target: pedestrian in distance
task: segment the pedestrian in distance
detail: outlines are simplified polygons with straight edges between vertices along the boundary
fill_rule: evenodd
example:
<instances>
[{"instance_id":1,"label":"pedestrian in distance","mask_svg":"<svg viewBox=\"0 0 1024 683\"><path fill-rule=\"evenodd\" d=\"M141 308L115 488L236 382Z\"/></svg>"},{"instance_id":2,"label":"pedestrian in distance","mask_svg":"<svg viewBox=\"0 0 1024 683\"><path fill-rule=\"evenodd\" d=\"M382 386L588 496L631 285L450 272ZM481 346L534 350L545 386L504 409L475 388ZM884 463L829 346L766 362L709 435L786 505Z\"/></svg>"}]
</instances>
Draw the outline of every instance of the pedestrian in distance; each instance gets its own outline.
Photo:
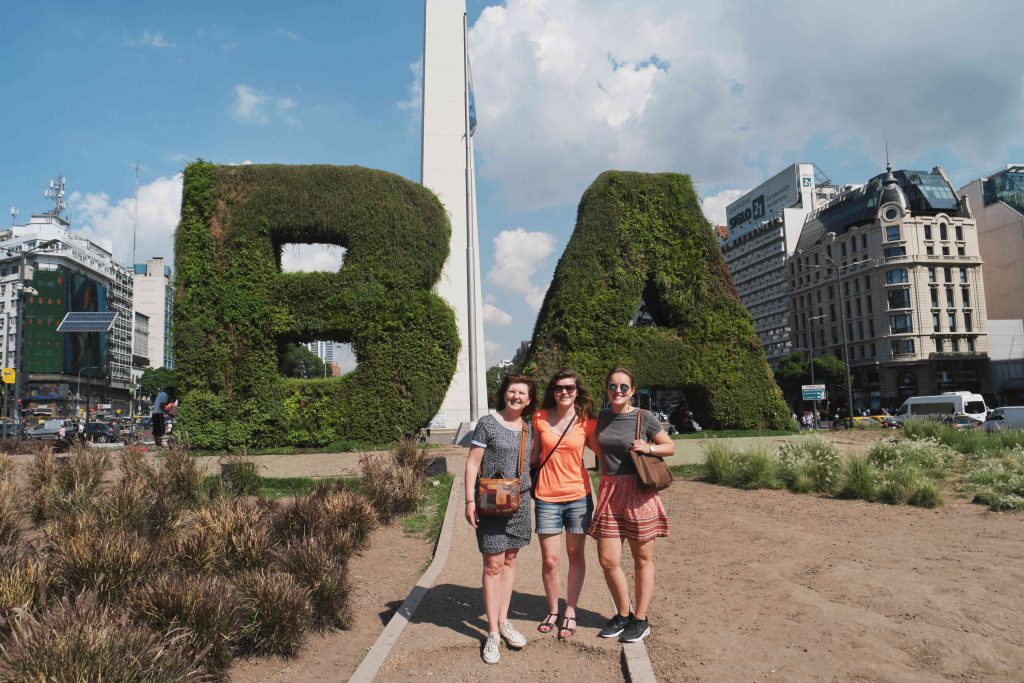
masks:
<instances>
[{"instance_id":1,"label":"pedestrian in distance","mask_svg":"<svg viewBox=\"0 0 1024 683\"><path fill-rule=\"evenodd\" d=\"M522 452L526 458L532 451L532 431L528 420L534 409L535 384L531 378L520 375L505 375L495 396L496 413L480 418L473 435L465 472L465 519L475 528L478 546L483 558L482 589L488 628L488 635L482 653L483 661L493 665L500 661L500 640L513 650L522 649L527 643L526 639L507 619L515 577L517 553L531 541L530 485L529 468L524 465L519 473L521 495L519 509L510 516L481 516L477 509L478 478L515 478Z\"/></svg>"},{"instance_id":2,"label":"pedestrian in distance","mask_svg":"<svg viewBox=\"0 0 1024 683\"><path fill-rule=\"evenodd\" d=\"M584 452L587 439L591 437L596 423L592 415L592 401L579 375L571 369L560 369L548 382L542 400L541 409L533 417L534 443L531 465L534 480L533 497L535 504L536 527L542 556L542 576L549 612L536 628L542 633L550 633L558 625L558 639L573 637L577 629L576 610L586 573L584 550L587 532L592 519L594 505L589 474L584 461ZM566 603L563 615L559 617L559 601L561 593L559 565L562 553L563 531L568 562Z\"/></svg>"},{"instance_id":3,"label":"pedestrian in distance","mask_svg":"<svg viewBox=\"0 0 1024 683\"><path fill-rule=\"evenodd\" d=\"M160 448L163 444L163 438L165 434L165 418L164 409L169 400L168 393L164 390L160 390L153 401L151 414L152 424L152 429L155 445Z\"/></svg>"},{"instance_id":4,"label":"pedestrian in distance","mask_svg":"<svg viewBox=\"0 0 1024 683\"><path fill-rule=\"evenodd\" d=\"M597 540L599 561L617 611L598 635L608 638L619 636L622 642L638 642L650 634L648 610L654 588L655 572L653 553L655 538L669 536L668 518L661 500L656 492L641 490L636 468L629 454L630 450L664 458L674 454L674 444L657 419L648 411L642 411L631 404L637 386L632 374L627 368L615 367L606 377L607 398L610 406L599 413L591 447L598 454L602 472L598 498L589 534ZM634 561L635 592L634 611L630 611L630 599L626 578L621 566L623 540L628 542ZM638 420L641 437L636 439Z\"/></svg>"}]
</instances>

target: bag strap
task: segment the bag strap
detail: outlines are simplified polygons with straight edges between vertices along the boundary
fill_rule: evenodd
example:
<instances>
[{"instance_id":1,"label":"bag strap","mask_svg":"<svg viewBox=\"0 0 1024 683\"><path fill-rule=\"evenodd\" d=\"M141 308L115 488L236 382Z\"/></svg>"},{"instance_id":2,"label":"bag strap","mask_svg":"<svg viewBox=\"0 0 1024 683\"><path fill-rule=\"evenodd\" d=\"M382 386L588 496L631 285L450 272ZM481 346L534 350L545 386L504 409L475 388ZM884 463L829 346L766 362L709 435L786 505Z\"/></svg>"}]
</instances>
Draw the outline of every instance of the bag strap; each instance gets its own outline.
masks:
<instances>
[{"instance_id":1,"label":"bag strap","mask_svg":"<svg viewBox=\"0 0 1024 683\"><path fill-rule=\"evenodd\" d=\"M521 440L519 458L516 479L520 479L522 475L525 458L527 424L525 420L522 420Z\"/></svg>"},{"instance_id":2,"label":"bag strap","mask_svg":"<svg viewBox=\"0 0 1024 683\"><path fill-rule=\"evenodd\" d=\"M637 416L636 435L635 439L639 440L641 436L643 419L644 410L641 408L637 408Z\"/></svg>"}]
</instances>

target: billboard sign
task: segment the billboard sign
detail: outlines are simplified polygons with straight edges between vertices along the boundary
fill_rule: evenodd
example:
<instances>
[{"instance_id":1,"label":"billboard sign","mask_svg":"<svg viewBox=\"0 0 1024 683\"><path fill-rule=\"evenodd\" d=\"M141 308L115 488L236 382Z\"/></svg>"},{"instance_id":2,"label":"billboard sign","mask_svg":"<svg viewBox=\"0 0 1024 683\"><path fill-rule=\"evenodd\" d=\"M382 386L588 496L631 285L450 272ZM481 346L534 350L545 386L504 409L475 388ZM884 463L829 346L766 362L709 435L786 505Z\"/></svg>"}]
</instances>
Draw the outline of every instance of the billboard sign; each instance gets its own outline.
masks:
<instances>
[{"instance_id":1,"label":"billboard sign","mask_svg":"<svg viewBox=\"0 0 1024 683\"><path fill-rule=\"evenodd\" d=\"M726 212L730 238L739 236L755 226L781 213L783 209L797 206L801 201L801 191L807 192L813 189L813 178L809 173L810 164L793 164L727 206Z\"/></svg>"}]
</instances>

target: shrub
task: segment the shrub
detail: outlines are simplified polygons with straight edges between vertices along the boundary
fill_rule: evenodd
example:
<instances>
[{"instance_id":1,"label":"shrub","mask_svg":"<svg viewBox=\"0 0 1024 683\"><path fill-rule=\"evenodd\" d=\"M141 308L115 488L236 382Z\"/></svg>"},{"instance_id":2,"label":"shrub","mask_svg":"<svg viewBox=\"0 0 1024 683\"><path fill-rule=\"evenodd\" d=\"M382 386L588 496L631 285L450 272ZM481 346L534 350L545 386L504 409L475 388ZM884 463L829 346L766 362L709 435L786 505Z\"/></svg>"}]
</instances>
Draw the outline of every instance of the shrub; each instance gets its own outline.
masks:
<instances>
[{"instance_id":1,"label":"shrub","mask_svg":"<svg viewBox=\"0 0 1024 683\"><path fill-rule=\"evenodd\" d=\"M104 449L92 449L85 445L73 445L62 465L57 467L56 478L59 486L65 494L74 496L81 499L89 498L97 492L103 482L105 475L112 469L108 451Z\"/></svg>"},{"instance_id":2,"label":"shrub","mask_svg":"<svg viewBox=\"0 0 1024 683\"><path fill-rule=\"evenodd\" d=\"M9 633L15 621L24 617L44 601L50 581L50 577L42 560L34 555L27 555L20 548L11 547L0 564L0 637Z\"/></svg>"},{"instance_id":3,"label":"shrub","mask_svg":"<svg viewBox=\"0 0 1024 683\"><path fill-rule=\"evenodd\" d=\"M871 465L866 456L853 456L847 461L840 491L840 495L846 497L874 501L877 497L879 474L875 467Z\"/></svg>"},{"instance_id":4,"label":"shrub","mask_svg":"<svg viewBox=\"0 0 1024 683\"><path fill-rule=\"evenodd\" d=\"M26 470L26 477L30 488L29 505L33 519L38 522L45 521L52 513L54 504L61 494L57 482L57 465L55 456L49 446L40 444L35 450Z\"/></svg>"},{"instance_id":5,"label":"shrub","mask_svg":"<svg viewBox=\"0 0 1024 683\"><path fill-rule=\"evenodd\" d=\"M351 622L351 612L349 608L349 599L351 588L348 578L347 563L339 559L320 538L314 537L287 544L275 553L276 567L292 575L298 584L309 591L311 605L315 615L318 628L342 627L347 628Z\"/></svg>"},{"instance_id":6,"label":"shrub","mask_svg":"<svg viewBox=\"0 0 1024 683\"><path fill-rule=\"evenodd\" d=\"M16 465L14 459L6 452L0 449L0 480L12 480L16 469Z\"/></svg>"},{"instance_id":7,"label":"shrub","mask_svg":"<svg viewBox=\"0 0 1024 683\"><path fill-rule=\"evenodd\" d=\"M393 452L393 458L396 465L401 468L410 470L418 477L424 478L431 462L431 458L427 450L418 448L418 439L414 437L405 437L398 442L397 448Z\"/></svg>"},{"instance_id":8,"label":"shrub","mask_svg":"<svg viewBox=\"0 0 1024 683\"><path fill-rule=\"evenodd\" d=\"M412 468L404 467L398 463L396 458L392 456L367 454L361 459L362 479L362 490L372 504L382 522L388 524L394 517L416 511L421 495L423 477Z\"/></svg>"},{"instance_id":9,"label":"shrub","mask_svg":"<svg viewBox=\"0 0 1024 683\"><path fill-rule=\"evenodd\" d=\"M184 647L187 636L183 631L159 633L131 622L127 614L105 607L93 594L83 594L73 600L66 598L41 614L18 620L0 652L0 675L4 681L187 681L201 681L207 678L201 667Z\"/></svg>"},{"instance_id":10,"label":"shrub","mask_svg":"<svg viewBox=\"0 0 1024 683\"><path fill-rule=\"evenodd\" d=\"M909 462L898 462L881 469L880 479L878 489L878 499L884 502L895 504L909 504L927 480L924 471L914 464Z\"/></svg>"},{"instance_id":11,"label":"shrub","mask_svg":"<svg viewBox=\"0 0 1024 683\"><path fill-rule=\"evenodd\" d=\"M975 491L974 502L985 504L995 511L1024 509L1024 448L1016 446L1008 450L990 451L970 462L970 470L965 478L965 487Z\"/></svg>"},{"instance_id":12,"label":"shrub","mask_svg":"<svg viewBox=\"0 0 1024 683\"><path fill-rule=\"evenodd\" d=\"M271 560L271 527L263 508L248 499L220 499L191 511L183 518L181 528L172 541L173 552L178 564L185 569L219 572L235 571L267 567Z\"/></svg>"},{"instance_id":13,"label":"shrub","mask_svg":"<svg viewBox=\"0 0 1024 683\"><path fill-rule=\"evenodd\" d=\"M22 521L25 511L24 496L11 480L0 478L0 546L13 544L20 535Z\"/></svg>"},{"instance_id":14,"label":"shrub","mask_svg":"<svg viewBox=\"0 0 1024 683\"><path fill-rule=\"evenodd\" d=\"M779 462L766 444L758 444L749 450L737 454L735 458L734 485L747 489L778 488L782 485L779 478Z\"/></svg>"},{"instance_id":15,"label":"shrub","mask_svg":"<svg viewBox=\"0 0 1024 683\"><path fill-rule=\"evenodd\" d=\"M837 449L833 443L819 436L812 436L782 444L779 455L781 476L790 488L802 492L817 492L834 493L840 487L843 470L843 464Z\"/></svg>"},{"instance_id":16,"label":"shrub","mask_svg":"<svg viewBox=\"0 0 1024 683\"><path fill-rule=\"evenodd\" d=\"M924 479L919 482L918 486L911 495L908 501L910 505L927 508L933 508L943 504L943 500L938 483L932 480Z\"/></svg>"},{"instance_id":17,"label":"shrub","mask_svg":"<svg viewBox=\"0 0 1024 683\"><path fill-rule=\"evenodd\" d=\"M238 574L236 583L239 594L249 613L249 624L244 628L243 645L247 651L267 655L294 656L306 640L313 617L309 591L298 584L288 573L257 570Z\"/></svg>"},{"instance_id":18,"label":"shrub","mask_svg":"<svg viewBox=\"0 0 1024 683\"><path fill-rule=\"evenodd\" d=\"M905 465L911 465L929 477L943 477L957 457L955 451L932 438L915 439L879 442L873 445L869 451L868 459L871 464L883 471Z\"/></svg>"},{"instance_id":19,"label":"shrub","mask_svg":"<svg viewBox=\"0 0 1024 683\"><path fill-rule=\"evenodd\" d=\"M132 596L131 610L158 632L170 631L184 627L186 650L191 657L202 660L205 669L214 675L222 675L230 665L233 658L233 641L247 622L248 612L231 583L222 577L215 575L164 574L156 577Z\"/></svg>"},{"instance_id":20,"label":"shrub","mask_svg":"<svg viewBox=\"0 0 1024 683\"><path fill-rule=\"evenodd\" d=\"M258 494L262 484L262 479L259 474L259 469L257 464L243 456L233 456L226 459L221 465L221 482L224 492L229 495L240 496L254 496Z\"/></svg>"},{"instance_id":21,"label":"shrub","mask_svg":"<svg viewBox=\"0 0 1024 683\"><path fill-rule=\"evenodd\" d=\"M734 452L724 443L713 438L706 446L706 459L709 482L730 486L736 480L736 460Z\"/></svg>"},{"instance_id":22,"label":"shrub","mask_svg":"<svg viewBox=\"0 0 1024 683\"><path fill-rule=\"evenodd\" d=\"M173 443L162 459L158 472L158 486L169 496L170 500L176 502L185 507L192 507L199 503L203 476L193 456L189 454L187 447L181 444Z\"/></svg>"},{"instance_id":23,"label":"shrub","mask_svg":"<svg viewBox=\"0 0 1024 683\"><path fill-rule=\"evenodd\" d=\"M378 525L377 515L372 505L365 496L348 490L333 494L300 496L291 501L278 504L271 512L271 523L277 538L284 542L304 540L308 538L318 537L333 555L343 557L365 546L371 533Z\"/></svg>"}]
</instances>

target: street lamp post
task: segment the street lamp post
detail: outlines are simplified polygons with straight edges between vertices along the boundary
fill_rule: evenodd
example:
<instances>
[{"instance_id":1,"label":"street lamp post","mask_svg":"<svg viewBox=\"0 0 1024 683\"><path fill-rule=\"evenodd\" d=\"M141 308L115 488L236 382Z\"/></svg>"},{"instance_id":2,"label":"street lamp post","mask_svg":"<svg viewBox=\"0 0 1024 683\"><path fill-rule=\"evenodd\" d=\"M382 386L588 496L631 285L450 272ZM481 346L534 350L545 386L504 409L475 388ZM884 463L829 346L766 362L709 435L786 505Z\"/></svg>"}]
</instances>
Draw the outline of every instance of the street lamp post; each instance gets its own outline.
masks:
<instances>
[{"instance_id":1,"label":"street lamp post","mask_svg":"<svg viewBox=\"0 0 1024 683\"><path fill-rule=\"evenodd\" d=\"M822 257L831 264L836 274L838 291L837 296L841 317L841 333L843 348L848 400L847 413L852 425L853 412L852 379L850 368L848 345L846 330L846 320L843 293L842 269L833 258L826 254ZM833 232L829 232L824 235L830 245L834 245L837 235Z\"/></svg>"},{"instance_id":2,"label":"street lamp post","mask_svg":"<svg viewBox=\"0 0 1024 683\"><path fill-rule=\"evenodd\" d=\"M814 328L812 323L817 320L825 319L824 315L815 316L808 319L808 331L810 339L810 368L811 384L815 384L814 355L815 348L814 345ZM815 428L820 428L819 420L818 399L813 399L813 424Z\"/></svg>"},{"instance_id":3,"label":"street lamp post","mask_svg":"<svg viewBox=\"0 0 1024 683\"><path fill-rule=\"evenodd\" d=\"M100 366L87 366L79 369L77 376L76 399L76 412L81 412L80 397L80 388L82 373L85 370L100 369ZM88 404L87 406L86 421L88 421Z\"/></svg>"}]
</instances>

